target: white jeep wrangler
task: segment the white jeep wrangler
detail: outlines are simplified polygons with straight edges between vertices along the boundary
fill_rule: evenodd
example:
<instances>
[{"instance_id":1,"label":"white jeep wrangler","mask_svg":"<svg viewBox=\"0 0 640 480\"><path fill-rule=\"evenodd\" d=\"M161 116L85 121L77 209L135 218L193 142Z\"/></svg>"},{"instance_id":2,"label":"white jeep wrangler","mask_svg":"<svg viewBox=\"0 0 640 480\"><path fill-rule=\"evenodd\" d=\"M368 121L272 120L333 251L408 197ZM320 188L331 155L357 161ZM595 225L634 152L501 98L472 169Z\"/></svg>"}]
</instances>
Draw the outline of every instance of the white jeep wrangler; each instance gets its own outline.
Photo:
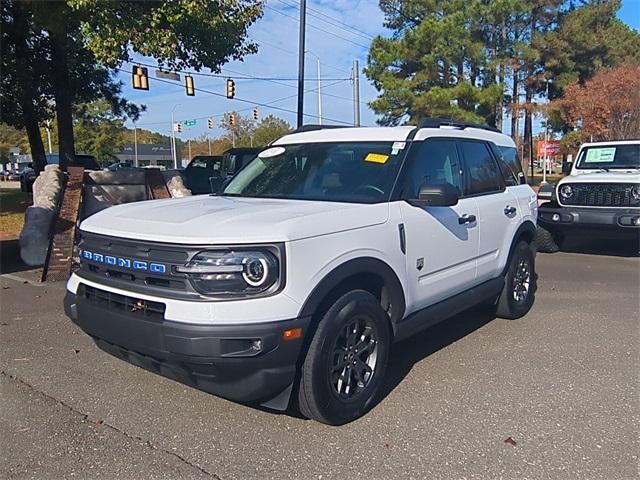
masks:
<instances>
[{"instance_id":1,"label":"white jeep wrangler","mask_svg":"<svg viewBox=\"0 0 640 480\"><path fill-rule=\"evenodd\" d=\"M302 129L276 141L235 176L219 195L142 202L112 207L84 220L80 229L81 268L67 281L66 314L107 352L149 370L232 400L285 410L293 397L303 415L329 424L341 424L357 418L370 408L383 382L391 344L481 302L492 307L500 318L519 318L528 312L535 298L534 243L537 208L536 194L525 184L512 139L488 128L428 119L418 127Z\"/></svg>"},{"instance_id":2,"label":"white jeep wrangler","mask_svg":"<svg viewBox=\"0 0 640 480\"><path fill-rule=\"evenodd\" d=\"M542 202L540 206L536 242L539 251L550 253L557 252L565 239L569 234L598 235L611 239L634 239L640 242L640 140L587 143L581 146L571 170L571 174L556 184L548 184L541 187L538 196Z\"/></svg>"}]
</instances>

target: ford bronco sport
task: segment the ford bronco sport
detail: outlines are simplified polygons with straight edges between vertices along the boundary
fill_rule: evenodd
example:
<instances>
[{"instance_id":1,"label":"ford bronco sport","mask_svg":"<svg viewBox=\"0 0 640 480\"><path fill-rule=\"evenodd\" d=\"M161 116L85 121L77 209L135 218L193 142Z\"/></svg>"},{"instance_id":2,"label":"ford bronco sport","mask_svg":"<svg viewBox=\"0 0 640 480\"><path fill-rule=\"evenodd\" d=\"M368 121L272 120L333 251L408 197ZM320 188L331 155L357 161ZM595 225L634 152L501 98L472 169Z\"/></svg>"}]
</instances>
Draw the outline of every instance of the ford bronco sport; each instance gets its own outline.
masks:
<instances>
[{"instance_id":1,"label":"ford bronco sport","mask_svg":"<svg viewBox=\"0 0 640 480\"><path fill-rule=\"evenodd\" d=\"M550 184L540 189L539 198L544 202L540 205L536 243L539 251L550 253L557 252L568 234L606 235L607 240L629 238L640 242L640 140L630 141L588 143L581 146L570 174L557 184Z\"/></svg>"},{"instance_id":2,"label":"ford bronco sport","mask_svg":"<svg viewBox=\"0 0 640 480\"><path fill-rule=\"evenodd\" d=\"M68 280L65 308L68 316L104 350L138 366L232 400L283 410L293 401L304 416L329 424L344 424L362 415L371 407L383 381L392 343L477 304L489 305L499 317L514 319L525 315L533 304L535 291L534 242L537 205L535 193L525 183L511 138L485 127L427 119L418 127L321 129L287 134L265 149L228 184L220 195L143 202L112 207L85 219L80 228L81 267Z\"/></svg>"}]
</instances>

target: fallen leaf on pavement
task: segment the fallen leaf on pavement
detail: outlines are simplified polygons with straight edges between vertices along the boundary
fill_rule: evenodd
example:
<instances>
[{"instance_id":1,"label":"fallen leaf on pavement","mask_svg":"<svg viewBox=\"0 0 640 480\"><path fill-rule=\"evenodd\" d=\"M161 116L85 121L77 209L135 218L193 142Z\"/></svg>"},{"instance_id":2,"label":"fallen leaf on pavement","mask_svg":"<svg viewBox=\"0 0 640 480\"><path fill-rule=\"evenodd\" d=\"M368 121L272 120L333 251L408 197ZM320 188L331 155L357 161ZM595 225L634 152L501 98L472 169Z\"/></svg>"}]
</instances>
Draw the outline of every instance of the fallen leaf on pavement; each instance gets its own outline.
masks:
<instances>
[{"instance_id":1,"label":"fallen leaf on pavement","mask_svg":"<svg viewBox=\"0 0 640 480\"><path fill-rule=\"evenodd\" d=\"M514 446L518 445L517 444L517 442L510 436L504 440L504 443Z\"/></svg>"}]
</instances>

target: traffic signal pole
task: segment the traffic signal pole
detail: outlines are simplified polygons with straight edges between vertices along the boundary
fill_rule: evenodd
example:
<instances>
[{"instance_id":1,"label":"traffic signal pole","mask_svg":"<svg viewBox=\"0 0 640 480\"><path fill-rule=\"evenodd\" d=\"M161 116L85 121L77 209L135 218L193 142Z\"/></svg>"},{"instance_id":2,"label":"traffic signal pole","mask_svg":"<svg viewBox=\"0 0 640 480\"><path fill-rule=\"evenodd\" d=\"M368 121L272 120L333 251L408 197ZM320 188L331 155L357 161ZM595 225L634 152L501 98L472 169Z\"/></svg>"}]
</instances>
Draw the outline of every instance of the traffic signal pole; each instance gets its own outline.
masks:
<instances>
[{"instance_id":1,"label":"traffic signal pole","mask_svg":"<svg viewBox=\"0 0 640 480\"><path fill-rule=\"evenodd\" d=\"M303 108L304 110L304 77L305 55L305 41L306 19L306 0L300 0L300 11L299 34L299 51L298 80L297 111L297 127L301 127L303 125L304 115Z\"/></svg>"}]
</instances>

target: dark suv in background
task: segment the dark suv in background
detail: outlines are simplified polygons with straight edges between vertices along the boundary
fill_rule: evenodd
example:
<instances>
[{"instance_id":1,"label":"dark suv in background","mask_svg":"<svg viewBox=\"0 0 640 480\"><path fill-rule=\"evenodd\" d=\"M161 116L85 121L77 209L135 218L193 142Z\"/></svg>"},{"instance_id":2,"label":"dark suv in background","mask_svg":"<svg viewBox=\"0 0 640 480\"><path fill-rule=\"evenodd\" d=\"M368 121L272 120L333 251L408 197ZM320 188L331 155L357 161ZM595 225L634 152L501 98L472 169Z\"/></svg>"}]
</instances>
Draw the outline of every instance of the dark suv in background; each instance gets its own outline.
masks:
<instances>
[{"instance_id":1,"label":"dark suv in background","mask_svg":"<svg viewBox=\"0 0 640 480\"><path fill-rule=\"evenodd\" d=\"M20 176L20 184L22 192L31 192L36 178L37 178L37 174L33 167L32 163L30 163L27 168L24 169ZM76 166L83 167L88 170L100 170L100 167L96 158L92 155L80 154L75 154L75 161L70 166ZM59 154L46 154L46 165L59 164Z\"/></svg>"}]
</instances>

